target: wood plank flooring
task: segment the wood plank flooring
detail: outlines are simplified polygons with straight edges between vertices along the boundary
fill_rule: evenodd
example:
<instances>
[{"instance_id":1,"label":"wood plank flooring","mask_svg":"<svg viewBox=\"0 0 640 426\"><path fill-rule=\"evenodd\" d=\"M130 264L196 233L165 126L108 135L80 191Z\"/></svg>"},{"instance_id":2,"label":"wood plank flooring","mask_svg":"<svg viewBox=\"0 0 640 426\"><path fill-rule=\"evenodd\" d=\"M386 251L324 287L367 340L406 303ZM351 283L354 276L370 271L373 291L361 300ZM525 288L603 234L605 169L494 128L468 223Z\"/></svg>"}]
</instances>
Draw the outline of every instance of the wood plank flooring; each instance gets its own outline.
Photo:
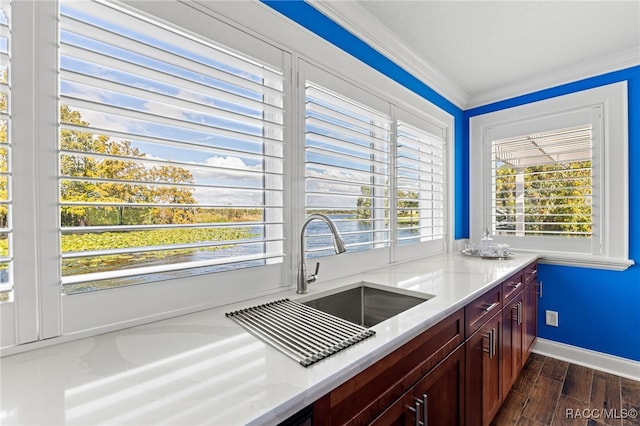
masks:
<instances>
[{"instance_id":1,"label":"wood plank flooring","mask_svg":"<svg viewBox=\"0 0 640 426\"><path fill-rule=\"evenodd\" d=\"M530 357L492 423L496 426L518 425L531 426L640 426L640 382L540 355L534 353Z\"/></svg>"}]
</instances>

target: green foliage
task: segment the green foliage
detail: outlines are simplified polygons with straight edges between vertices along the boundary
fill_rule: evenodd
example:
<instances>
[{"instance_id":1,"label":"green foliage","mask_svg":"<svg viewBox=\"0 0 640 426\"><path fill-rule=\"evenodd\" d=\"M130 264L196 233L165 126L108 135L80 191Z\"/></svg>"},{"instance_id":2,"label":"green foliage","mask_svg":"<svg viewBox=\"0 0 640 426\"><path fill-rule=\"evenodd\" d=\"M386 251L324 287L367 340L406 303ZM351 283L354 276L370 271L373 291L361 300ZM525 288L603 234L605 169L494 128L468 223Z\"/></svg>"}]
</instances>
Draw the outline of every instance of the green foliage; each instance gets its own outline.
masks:
<instances>
[{"instance_id":1,"label":"green foliage","mask_svg":"<svg viewBox=\"0 0 640 426\"><path fill-rule=\"evenodd\" d=\"M399 222L412 222L417 213L412 210L418 209L419 205L418 197L419 193L412 191L398 191L397 212ZM357 201L357 218L363 220L370 219L372 210L372 187L362 185L361 190L362 197L359 197ZM385 207L388 206L388 201L385 199ZM385 216L386 218L389 212L385 211ZM385 189L385 196L389 192Z\"/></svg>"},{"instance_id":2,"label":"green foliage","mask_svg":"<svg viewBox=\"0 0 640 426\"><path fill-rule=\"evenodd\" d=\"M156 204L197 204L193 196L194 188L182 185L192 183L194 179L189 170L179 167L166 165L156 166L149 166L139 160L146 158L146 154L133 147L130 141L122 140L112 140L104 135L95 135L90 132L63 129L60 133L60 149L72 152L61 156L61 175L71 178L87 178L96 180L81 180L63 179L61 183L61 200L67 202L75 202L79 204L66 207L62 210L61 219L62 226L85 226L94 225L88 212L91 207L86 205L93 202L135 204L145 203ZM138 220L142 223L165 224L192 223L192 210L183 208L145 208L146 211L138 210ZM79 112L73 110L66 105L61 105L60 111L61 122L85 127L90 123L83 121ZM119 225L125 223L124 213L126 206L116 210ZM94 154L111 156L107 160Z\"/></svg>"},{"instance_id":3,"label":"green foliage","mask_svg":"<svg viewBox=\"0 0 640 426\"><path fill-rule=\"evenodd\" d=\"M524 168L524 197L525 231L529 234L571 234L589 236L591 232L592 212L589 195L591 195L591 161L547 164ZM516 220L516 169L504 164L496 170L496 217L498 225L505 224L503 229L515 229L513 224Z\"/></svg>"},{"instance_id":4,"label":"green foliage","mask_svg":"<svg viewBox=\"0 0 640 426\"><path fill-rule=\"evenodd\" d=\"M361 191L362 197L359 197L357 201L357 215L358 219L371 219L372 195L372 188L368 186L362 186Z\"/></svg>"},{"instance_id":5,"label":"green foliage","mask_svg":"<svg viewBox=\"0 0 640 426\"><path fill-rule=\"evenodd\" d=\"M205 242L223 242L244 239L249 239L256 236L246 227L228 228L163 229L143 231L113 232L70 234L63 235L61 243L63 252L78 252L107 249L148 247ZM155 261L190 255L198 252L213 251L232 246L228 245L199 248L191 248L151 251L136 253L73 258L64 260L62 265L63 271L63 276L94 272L102 272L116 270L126 267L142 266Z\"/></svg>"},{"instance_id":6,"label":"green foliage","mask_svg":"<svg viewBox=\"0 0 640 426\"><path fill-rule=\"evenodd\" d=\"M126 140L116 140L88 131L61 129L60 134L60 148L66 153L61 156L61 201L76 203L61 207L61 226L79 229L89 226L190 224L253 221L262 220L262 209L216 209L196 207L197 201L193 196L194 188L188 185L196 181L188 169L170 165L154 165L143 161L148 156ZM62 253L98 250L140 248L249 239L255 236L248 227L223 228L179 228L133 231L64 233L61 239ZM145 251L134 253L80 257L62 260L62 276L96 272L101 272L161 263L188 261L189 257L199 252L219 250L230 245L223 246ZM60 106L61 122L81 127L88 127L89 123L83 120L80 113L65 105ZM150 207L140 204L160 204L164 206ZM116 205L93 205L111 203Z\"/></svg>"}]
</instances>

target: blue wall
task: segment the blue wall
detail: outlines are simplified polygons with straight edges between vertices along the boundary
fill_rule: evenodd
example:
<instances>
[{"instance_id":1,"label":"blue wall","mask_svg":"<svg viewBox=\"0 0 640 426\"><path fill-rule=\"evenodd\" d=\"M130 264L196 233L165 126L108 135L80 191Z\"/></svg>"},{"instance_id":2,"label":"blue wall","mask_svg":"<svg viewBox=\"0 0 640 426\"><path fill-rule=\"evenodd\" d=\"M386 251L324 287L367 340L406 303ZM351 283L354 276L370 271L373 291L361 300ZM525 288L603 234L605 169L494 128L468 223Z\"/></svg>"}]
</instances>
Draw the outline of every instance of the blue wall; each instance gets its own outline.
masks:
<instances>
[{"instance_id":1,"label":"blue wall","mask_svg":"<svg viewBox=\"0 0 640 426\"><path fill-rule=\"evenodd\" d=\"M538 315L539 337L634 360L640 362L640 264L640 186L640 142L640 66L630 68L571 83L465 111L464 117L467 130L469 117L622 81L627 81L628 87L629 153L629 216L630 220L629 239L629 255L637 264L623 272L619 272L582 268L540 265L539 274L544 286L543 297L540 301ZM545 326L544 310L559 311L559 327Z\"/></svg>"},{"instance_id":2,"label":"blue wall","mask_svg":"<svg viewBox=\"0 0 640 426\"><path fill-rule=\"evenodd\" d=\"M640 167L630 167L640 163L640 66L560 86L469 110L463 111L382 55L303 1L281 1L263 0L264 3L406 87L454 116L455 122L455 239L469 238L469 117L624 80L628 81L629 93L630 229L630 257L640 264L640 201ZM544 284L544 291L539 308L539 337L634 360L640 361L640 266L634 266L623 272L616 272L581 268L540 265L539 275ZM544 313L547 309L559 311L559 328L544 326Z\"/></svg>"}]
</instances>

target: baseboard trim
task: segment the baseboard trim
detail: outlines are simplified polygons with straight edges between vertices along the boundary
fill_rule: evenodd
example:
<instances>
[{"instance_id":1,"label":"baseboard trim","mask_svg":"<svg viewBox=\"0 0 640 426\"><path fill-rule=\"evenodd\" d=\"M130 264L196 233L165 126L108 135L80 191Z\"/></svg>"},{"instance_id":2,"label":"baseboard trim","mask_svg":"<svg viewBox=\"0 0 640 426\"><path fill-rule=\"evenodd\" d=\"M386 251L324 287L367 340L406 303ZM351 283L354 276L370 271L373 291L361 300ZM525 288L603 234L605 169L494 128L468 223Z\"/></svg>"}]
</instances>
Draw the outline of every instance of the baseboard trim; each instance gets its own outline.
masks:
<instances>
[{"instance_id":1,"label":"baseboard trim","mask_svg":"<svg viewBox=\"0 0 640 426\"><path fill-rule=\"evenodd\" d=\"M640 362L635 361L603 353L549 340L538 338L533 350L536 353L576 364L606 372L638 381L640 381Z\"/></svg>"}]
</instances>

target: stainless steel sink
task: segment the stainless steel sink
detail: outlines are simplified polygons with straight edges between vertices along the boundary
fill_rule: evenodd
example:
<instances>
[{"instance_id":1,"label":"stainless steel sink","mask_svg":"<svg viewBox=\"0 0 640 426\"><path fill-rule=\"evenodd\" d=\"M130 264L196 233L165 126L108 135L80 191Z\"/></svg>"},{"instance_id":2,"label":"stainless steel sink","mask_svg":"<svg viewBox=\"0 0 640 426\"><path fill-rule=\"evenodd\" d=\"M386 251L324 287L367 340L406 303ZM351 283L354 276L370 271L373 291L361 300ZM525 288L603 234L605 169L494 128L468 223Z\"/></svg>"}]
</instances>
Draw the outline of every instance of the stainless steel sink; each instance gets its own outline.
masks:
<instances>
[{"instance_id":1,"label":"stainless steel sink","mask_svg":"<svg viewBox=\"0 0 640 426\"><path fill-rule=\"evenodd\" d=\"M394 291L386 290L363 283L363 284L325 296L306 301L302 300L301 303L327 313L365 327L371 327L434 297L426 294L419 294L410 295Z\"/></svg>"}]
</instances>

